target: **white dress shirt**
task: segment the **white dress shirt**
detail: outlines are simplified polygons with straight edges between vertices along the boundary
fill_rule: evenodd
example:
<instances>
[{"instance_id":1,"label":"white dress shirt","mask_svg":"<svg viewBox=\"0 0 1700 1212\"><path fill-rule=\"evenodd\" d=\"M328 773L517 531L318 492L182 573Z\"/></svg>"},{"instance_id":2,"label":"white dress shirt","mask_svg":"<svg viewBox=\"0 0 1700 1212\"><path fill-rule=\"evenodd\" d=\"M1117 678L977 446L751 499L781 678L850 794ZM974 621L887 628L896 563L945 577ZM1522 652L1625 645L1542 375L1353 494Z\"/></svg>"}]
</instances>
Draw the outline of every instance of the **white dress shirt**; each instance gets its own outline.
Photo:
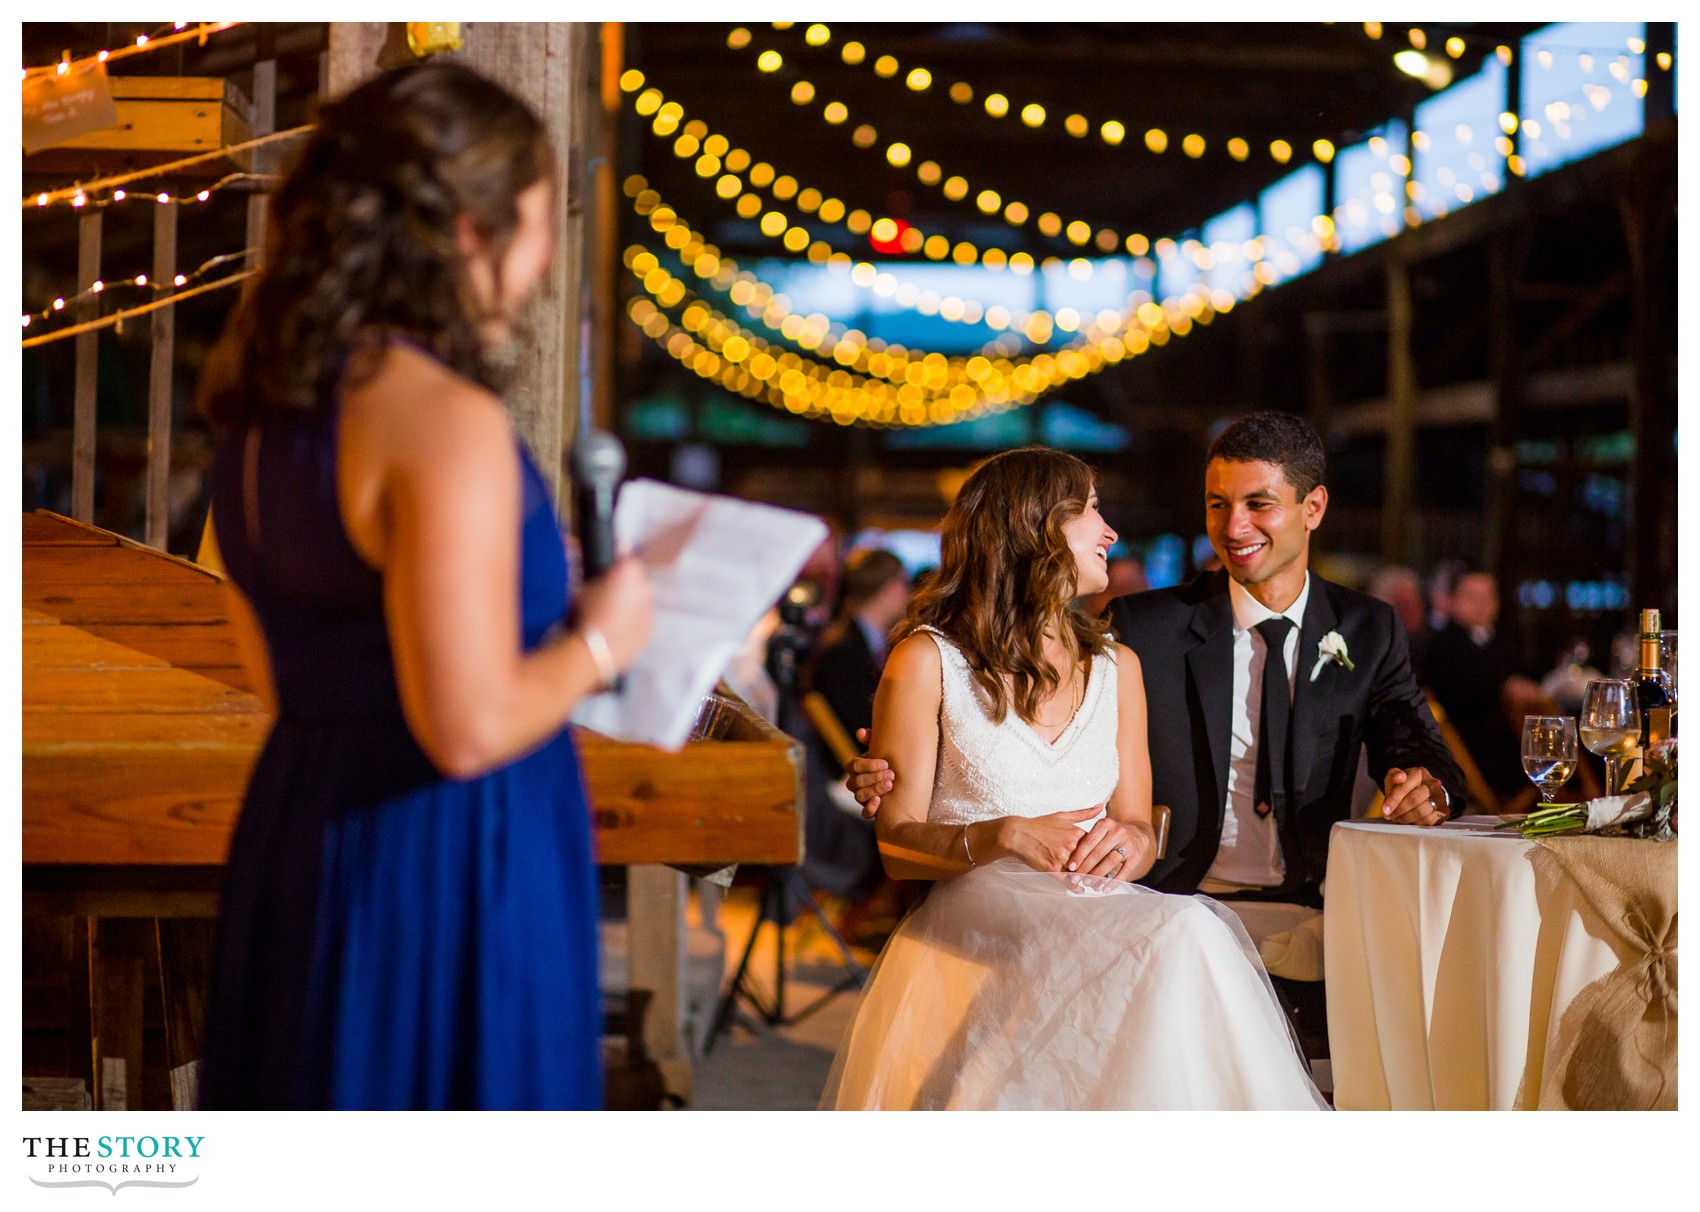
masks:
<instances>
[{"instance_id":1,"label":"white dress shirt","mask_svg":"<svg viewBox=\"0 0 1700 1212\"><path fill-rule=\"evenodd\" d=\"M1308 572L1301 592L1284 612L1270 611L1235 581L1228 582L1234 618L1232 716L1226 798L1218 854L1205 876L1202 891L1228 891L1238 887L1269 887L1283 882L1285 872L1275 816L1260 817L1255 811L1255 787L1263 673L1268 647L1256 625L1272 618L1285 617L1294 624L1286 636L1283 653L1288 676L1289 700L1296 676L1299 638L1311 584Z\"/></svg>"}]
</instances>

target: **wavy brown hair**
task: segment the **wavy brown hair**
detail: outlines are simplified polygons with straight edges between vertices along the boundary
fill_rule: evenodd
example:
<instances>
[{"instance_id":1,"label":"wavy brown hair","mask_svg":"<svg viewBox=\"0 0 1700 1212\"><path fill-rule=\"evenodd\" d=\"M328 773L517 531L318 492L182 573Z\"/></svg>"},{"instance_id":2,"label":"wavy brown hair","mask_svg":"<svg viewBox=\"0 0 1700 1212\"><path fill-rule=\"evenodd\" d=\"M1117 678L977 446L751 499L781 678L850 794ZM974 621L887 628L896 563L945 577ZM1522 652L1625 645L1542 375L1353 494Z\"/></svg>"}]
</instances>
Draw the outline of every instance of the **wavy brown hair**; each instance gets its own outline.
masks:
<instances>
[{"instance_id":1,"label":"wavy brown hair","mask_svg":"<svg viewBox=\"0 0 1700 1212\"><path fill-rule=\"evenodd\" d=\"M456 236L459 217L466 215L497 266L518 222L517 197L553 169L544 124L529 107L494 82L457 63L432 61L385 72L322 108L315 129L272 197L263 269L228 321L201 380L199 407L215 424L237 425L262 414L324 410L334 402L340 387L357 384L376 372L385 343L399 337L420 346L459 374L498 392L505 381L502 359L479 336L480 313L467 290L466 261Z\"/></svg>"},{"instance_id":2,"label":"wavy brown hair","mask_svg":"<svg viewBox=\"0 0 1700 1212\"><path fill-rule=\"evenodd\" d=\"M942 521L941 563L892 635L901 637L922 624L939 628L963 650L975 678L991 697L994 718L1001 723L1011 705L1026 722L1036 720L1039 703L1062 683L1062 674L1043 657L1043 636L1054 630L1076 664L1110 648L1102 620L1090 620L1070 605L1076 596L1076 561L1061 530L1086 509L1094 479L1086 463L1064 452L1035 447L999 453L975 466Z\"/></svg>"}]
</instances>

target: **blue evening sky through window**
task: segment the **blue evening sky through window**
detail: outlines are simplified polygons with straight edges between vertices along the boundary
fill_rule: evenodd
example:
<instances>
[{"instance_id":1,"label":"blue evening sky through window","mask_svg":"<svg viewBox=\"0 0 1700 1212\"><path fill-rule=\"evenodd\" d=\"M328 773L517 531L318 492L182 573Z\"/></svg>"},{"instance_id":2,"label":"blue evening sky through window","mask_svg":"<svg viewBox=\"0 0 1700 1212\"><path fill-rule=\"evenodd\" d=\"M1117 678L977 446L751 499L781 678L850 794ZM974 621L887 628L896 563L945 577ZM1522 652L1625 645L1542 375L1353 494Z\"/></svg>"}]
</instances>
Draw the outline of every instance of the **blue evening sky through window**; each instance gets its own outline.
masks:
<instances>
[{"instance_id":1,"label":"blue evening sky through window","mask_svg":"<svg viewBox=\"0 0 1700 1212\"><path fill-rule=\"evenodd\" d=\"M1643 77L1645 55L1631 52L1630 43L1645 38L1645 28L1642 22L1589 22L1552 25L1523 40L1521 116L1524 120L1521 151L1530 177L1640 135L1643 127L1643 103L1632 91L1632 81Z\"/></svg>"},{"instance_id":2,"label":"blue evening sky through window","mask_svg":"<svg viewBox=\"0 0 1700 1212\"><path fill-rule=\"evenodd\" d=\"M1431 219L1503 188L1504 155L1494 144L1503 134L1499 118L1506 109L1506 66L1491 57L1481 71L1417 106L1415 117L1420 139L1414 136L1415 205L1422 216Z\"/></svg>"}]
</instances>

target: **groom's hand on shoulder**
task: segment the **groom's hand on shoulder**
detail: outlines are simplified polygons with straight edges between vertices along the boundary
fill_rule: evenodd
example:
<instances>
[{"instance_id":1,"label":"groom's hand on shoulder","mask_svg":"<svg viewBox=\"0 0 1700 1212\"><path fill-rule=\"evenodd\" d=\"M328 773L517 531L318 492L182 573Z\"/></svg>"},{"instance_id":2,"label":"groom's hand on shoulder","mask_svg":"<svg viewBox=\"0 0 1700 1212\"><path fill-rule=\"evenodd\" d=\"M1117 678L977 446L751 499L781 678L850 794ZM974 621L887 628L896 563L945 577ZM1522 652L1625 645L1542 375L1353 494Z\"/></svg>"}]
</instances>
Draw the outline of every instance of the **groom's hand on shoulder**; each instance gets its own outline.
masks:
<instances>
[{"instance_id":1,"label":"groom's hand on shoulder","mask_svg":"<svg viewBox=\"0 0 1700 1212\"><path fill-rule=\"evenodd\" d=\"M852 759L846 778L846 787L862 806L862 814L865 819L875 818L883 795L891 791L894 785L894 776L886 760L863 755ZM858 742L867 747L870 735L868 728L858 728L855 735Z\"/></svg>"}]
</instances>

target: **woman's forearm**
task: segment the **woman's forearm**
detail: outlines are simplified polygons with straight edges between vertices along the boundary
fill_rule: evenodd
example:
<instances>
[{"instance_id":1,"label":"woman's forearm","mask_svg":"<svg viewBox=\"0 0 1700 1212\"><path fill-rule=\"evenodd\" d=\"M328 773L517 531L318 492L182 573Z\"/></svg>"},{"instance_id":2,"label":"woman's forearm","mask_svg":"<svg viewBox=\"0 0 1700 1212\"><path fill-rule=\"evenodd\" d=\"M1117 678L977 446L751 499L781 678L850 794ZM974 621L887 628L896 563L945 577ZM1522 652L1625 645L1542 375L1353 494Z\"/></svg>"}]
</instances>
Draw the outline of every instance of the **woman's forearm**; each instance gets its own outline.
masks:
<instances>
[{"instance_id":1,"label":"woman's forearm","mask_svg":"<svg viewBox=\"0 0 1700 1212\"><path fill-rule=\"evenodd\" d=\"M904 821L878 827L879 852L886 872L892 879L935 880L948 877L1003 856L1004 852L997 839L999 822L994 820L965 825L953 825L922 821Z\"/></svg>"},{"instance_id":2,"label":"woman's forearm","mask_svg":"<svg viewBox=\"0 0 1700 1212\"><path fill-rule=\"evenodd\" d=\"M1117 878L1129 881L1138 880L1148 873L1155 864L1157 853L1157 841L1154 827L1150 822L1137 820L1123 823L1130 833L1139 839L1138 851L1128 856L1127 865L1117 874Z\"/></svg>"}]
</instances>

